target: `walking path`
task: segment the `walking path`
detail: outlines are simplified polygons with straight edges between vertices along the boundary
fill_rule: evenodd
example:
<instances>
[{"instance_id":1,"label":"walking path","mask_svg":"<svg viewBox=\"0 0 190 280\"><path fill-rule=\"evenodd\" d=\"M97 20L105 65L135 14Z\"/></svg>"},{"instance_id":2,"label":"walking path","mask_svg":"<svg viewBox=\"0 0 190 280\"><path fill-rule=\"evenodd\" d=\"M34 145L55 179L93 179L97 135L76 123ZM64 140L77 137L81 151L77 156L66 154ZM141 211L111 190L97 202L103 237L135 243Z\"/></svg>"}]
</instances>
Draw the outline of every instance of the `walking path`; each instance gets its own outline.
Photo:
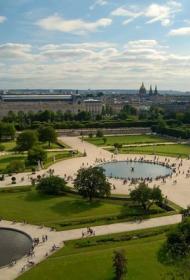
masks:
<instances>
[{"instance_id":1,"label":"walking path","mask_svg":"<svg viewBox=\"0 0 190 280\"><path fill-rule=\"evenodd\" d=\"M57 163L51 166L55 171L55 175L74 177L81 166L97 165L96 159L100 158L106 161L113 160L113 154L109 152L84 141L77 137L60 137L61 141L62 141L73 149L82 153L86 152L87 156L65 160ZM48 235L48 241L39 245L35 249L35 255L34 260L35 264L39 262L46 257L46 253L50 254L51 249L54 244L59 247L63 246L63 241L81 238L82 234L82 231L86 231L86 229L77 229L59 232L50 231L48 228L41 228L31 225L24 225L20 223L13 224L12 222L5 221L1 221L0 226L6 227L10 227L25 231L27 233L33 238L40 237L46 234ZM184 207L190 204L190 178L186 178L185 175L190 166L190 160L183 160L183 164L178 175L173 175L172 179L168 178L164 184L162 181L155 181L149 186L159 185L165 195L171 200ZM122 223L93 227L97 235L102 235L137 230L174 224L181 222L181 215L174 215L172 216L167 216L141 221L143 222L134 222ZM25 257L18 261L16 265L12 267L6 267L1 269L0 280L11 280L16 278L20 272L22 267L27 263L27 258ZM111 179L111 182L117 187L112 193L123 194L128 194L131 187L129 184L123 186L123 181ZM28 185L30 182L31 173L25 173L16 175L18 185ZM114 156L114 159L119 160L128 160L141 157L141 155L125 155L123 154ZM10 186L14 187L16 185L11 185L11 178L7 177L4 182L0 182L0 187ZM143 158L147 160L152 160L155 156L147 155ZM41 170L34 176L42 175L48 171L46 170ZM170 164L178 162L179 160L170 157ZM160 156L159 159L164 161L165 157ZM23 182L20 180L24 176L25 178ZM174 180L177 181L174 185Z\"/></svg>"},{"instance_id":2,"label":"walking path","mask_svg":"<svg viewBox=\"0 0 190 280\"><path fill-rule=\"evenodd\" d=\"M1 227L12 228L20 230L25 232L30 235L33 239L38 238L42 239L42 235L47 235L49 239L45 242L41 242L34 250L34 257L26 257L26 256L19 260L17 262L14 266L8 267L9 266L0 269L0 280L12 280L17 278L21 273L22 268L27 266L28 260L33 261L35 265L43 260L53 253L52 248L55 244L58 249L64 246L64 241L73 240L82 238L82 233L86 233L87 229L85 228L63 231L58 232L50 231L50 229L45 227L41 228L37 226L25 224L9 222L10 221L1 221L0 224ZM105 225L93 227L93 232L94 230L96 236L98 236L115 233L128 232L136 230L146 229L150 228L176 224L181 221L181 215L174 215L172 216L168 216L144 220L140 222L130 222ZM28 267L26 270L30 268Z\"/></svg>"}]
</instances>

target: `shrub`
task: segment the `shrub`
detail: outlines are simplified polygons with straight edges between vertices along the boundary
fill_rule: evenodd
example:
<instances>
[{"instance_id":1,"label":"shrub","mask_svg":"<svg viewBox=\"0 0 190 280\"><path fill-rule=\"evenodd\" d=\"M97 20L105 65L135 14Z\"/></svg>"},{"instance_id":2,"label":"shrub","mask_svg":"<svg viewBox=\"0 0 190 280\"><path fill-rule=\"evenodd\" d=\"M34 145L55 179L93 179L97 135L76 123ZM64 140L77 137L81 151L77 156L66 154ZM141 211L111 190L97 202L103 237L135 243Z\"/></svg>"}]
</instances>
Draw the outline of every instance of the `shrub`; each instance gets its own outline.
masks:
<instances>
[{"instance_id":1,"label":"shrub","mask_svg":"<svg viewBox=\"0 0 190 280\"><path fill-rule=\"evenodd\" d=\"M57 176L50 176L48 177L42 178L38 184L37 185L37 190L42 193L49 195L57 195L64 194L67 188L66 183L66 181L64 179Z\"/></svg>"},{"instance_id":2,"label":"shrub","mask_svg":"<svg viewBox=\"0 0 190 280\"><path fill-rule=\"evenodd\" d=\"M97 138L102 138L103 137L103 133L102 130L97 130L96 135Z\"/></svg>"}]
</instances>

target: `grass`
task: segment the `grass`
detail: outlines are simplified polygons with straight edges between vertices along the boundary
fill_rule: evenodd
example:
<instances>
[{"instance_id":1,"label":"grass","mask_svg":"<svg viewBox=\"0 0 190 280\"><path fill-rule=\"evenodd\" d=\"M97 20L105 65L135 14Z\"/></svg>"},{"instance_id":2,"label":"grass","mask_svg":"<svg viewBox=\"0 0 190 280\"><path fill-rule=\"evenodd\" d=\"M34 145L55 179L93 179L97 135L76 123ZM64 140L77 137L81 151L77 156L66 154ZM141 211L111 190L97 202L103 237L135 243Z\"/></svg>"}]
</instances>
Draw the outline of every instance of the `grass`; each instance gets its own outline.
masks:
<instances>
[{"instance_id":1,"label":"grass","mask_svg":"<svg viewBox=\"0 0 190 280\"><path fill-rule=\"evenodd\" d=\"M190 145L186 144L179 144L169 145L165 144L167 145L160 145L141 147L125 147L121 149L120 149L119 153L132 154L130 153L139 154L154 154L166 156L171 156L175 157L180 156L185 158L189 156L190 154Z\"/></svg>"},{"instance_id":2,"label":"grass","mask_svg":"<svg viewBox=\"0 0 190 280\"><path fill-rule=\"evenodd\" d=\"M0 142L0 143L3 147L4 145L5 151L10 151L14 150L14 149L16 146L16 141L7 141L5 142Z\"/></svg>"},{"instance_id":3,"label":"grass","mask_svg":"<svg viewBox=\"0 0 190 280\"><path fill-rule=\"evenodd\" d=\"M13 154L8 154L0 157L0 172L3 172L11 161L15 160L19 160L25 162L26 158L27 158L27 154L26 153L20 154L20 153L18 154L14 153L16 154L11 153ZM72 157L71 153L68 151L61 151L60 149L60 152L47 152L47 160L44 166L46 168L53 164L55 159L56 162L62 160L67 159ZM26 167L24 171L30 171L31 169L31 167ZM75 155L78 156L78 155L79 154Z\"/></svg>"},{"instance_id":4,"label":"grass","mask_svg":"<svg viewBox=\"0 0 190 280\"><path fill-rule=\"evenodd\" d=\"M40 143L40 147L41 146L45 149L58 149L63 150L63 148L69 148L69 147L65 145L62 141L58 140L57 143L50 143L50 147L49 148L49 144L48 142L44 143ZM13 151L15 149L16 145L16 140L11 140L13 141L0 142L0 143L3 147L4 145L5 151Z\"/></svg>"},{"instance_id":5,"label":"grass","mask_svg":"<svg viewBox=\"0 0 190 280\"><path fill-rule=\"evenodd\" d=\"M181 268L176 268L176 266L169 266L162 264L158 261L158 252L165 239L165 233L157 234L144 238L127 241L119 241L119 236L117 234L118 242L113 240L115 235L111 235L104 237L93 238L94 242L94 245L81 247L77 244L85 241L71 241L66 243L65 247L31 270L22 275L18 280L30 280L39 279L44 280L51 279L62 280L60 279L75 280L81 280L85 279L98 280L114 280L114 272L112 266L113 251L117 249L125 249L128 262L128 276L124 279L133 280L169 280L174 279L169 277L170 272L176 274L176 270ZM124 236L127 235L122 233L121 239L125 240ZM177 277L175 278L177 280L182 279ZM147 231L151 233L151 228ZM139 233L130 233L134 235Z\"/></svg>"},{"instance_id":6,"label":"grass","mask_svg":"<svg viewBox=\"0 0 190 280\"><path fill-rule=\"evenodd\" d=\"M115 142L123 145L135 144L152 143L162 143L170 141L165 138L163 138L153 135L123 135L121 136L106 136L107 141L108 142L104 143L103 138L95 138L97 137L91 138L85 138L86 142L87 140L88 142L98 146L113 146Z\"/></svg>"},{"instance_id":7,"label":"grass","mask_svg":"<svg viewBox=\"0 0 190 280\"><path fill-rule=\"evenodd\" d=\"M96 200L91 203L77 195L67 194L69 195L55 197L51 196L47 196L40 194L34 190L25 192L7 193L0 193L0 216L7 220L13 220L20 221L25 220L32 224L43 225L56 228L57 230L61 230L71 228L78 228L89 225L93 225L106 224L120 221L131 220L138 216L142 216L144 214L141 208L133 205L129 202L121 200L113 201L115 200ZM167 212L157 206L153 206L150 213L151 216L162 215L166 214Z\"/></svg>"}]
</instances>

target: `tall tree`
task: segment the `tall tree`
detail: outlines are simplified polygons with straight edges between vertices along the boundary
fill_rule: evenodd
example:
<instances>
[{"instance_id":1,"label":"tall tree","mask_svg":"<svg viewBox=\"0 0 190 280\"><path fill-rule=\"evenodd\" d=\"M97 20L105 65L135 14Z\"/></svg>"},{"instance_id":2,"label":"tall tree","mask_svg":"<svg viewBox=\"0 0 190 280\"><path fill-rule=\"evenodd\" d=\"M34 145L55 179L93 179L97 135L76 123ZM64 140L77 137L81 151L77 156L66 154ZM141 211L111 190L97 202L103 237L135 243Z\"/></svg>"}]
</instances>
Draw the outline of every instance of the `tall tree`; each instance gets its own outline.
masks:
<instances>
[{"instance_id":1,"label":"tall tree","mask_svg":"<svg viewBox=\"0 0 190 280\"><path fill-rule=\"evenodd\" d=\"M28 151L30 149L37 143L38 139L36 131L31 130L27 130L19 134L19 136L17 138L17 150L22 151Z\"/></svg>"},{"instance_id":2,"label":"tall tree","mask_svg":"<svg viewBox=\"0 0 190 280\"><path fill-rule=\"evenodd\" d=\"M41 162L45 162L47 159L47 153L42 147L38 146L35 146L29 150L28 153L28 161L30 165L37 165L39 161L41 164Z\"/></svg>"},{"instance_id":3,"label":"tall tree","mask_svg":"<svg viewBox=\"0 0 190 280\"><path fill-rule=\"evenodd\" d=\"M39 140L42 142L48 142L49 144L49 148L51 144L51 143L55 143L57 139L57 134L54 128L50 126L44 126L40 127L38 131L39 135Z\"/></svg>"},{"instance_id":4,"label":"tall tree","mask_svg":"<svg viewBox=\"0 0 190 280\"><path fill-rule=\"evenodd\" d=\"M75 180L74 181L74 186L77 191L84 197L89 199L89 201L91 201L96 197L100 197L109 196L110 194L111 189L111 185L107 180L106 176L105 176L103 168L99 167L91 167L87 168L81 168L78 172Z\"/></svg>"},{"instance_id":5,"label":"tall tree","mask_svg":"<svg viewBox=\"0 0 190 280\"><path fill-rule=\"evenodd\" d=\"M147 184L143 182L139 184L140 185L130 192L130 196L133 201L141 205L145 212L149 211L150 207L155 203L162 203L163 201L163 196L161 190L157 187L152 188L154 189L149 188Z\"/></svg>"},{"instance_id":6,"label":"tall tree","mask_svg":"<svg viewBox=\"0 0 190 280\"><path fill-rule=\"evenodd\" d=\"M115 272L115 276L116 280L120 280L124 279L125 275L126 277L127 271L127 260L126 255L124 250L117 250L115 251L114 252L113 261L113 265Z\"/></svg>"}]
</instances>

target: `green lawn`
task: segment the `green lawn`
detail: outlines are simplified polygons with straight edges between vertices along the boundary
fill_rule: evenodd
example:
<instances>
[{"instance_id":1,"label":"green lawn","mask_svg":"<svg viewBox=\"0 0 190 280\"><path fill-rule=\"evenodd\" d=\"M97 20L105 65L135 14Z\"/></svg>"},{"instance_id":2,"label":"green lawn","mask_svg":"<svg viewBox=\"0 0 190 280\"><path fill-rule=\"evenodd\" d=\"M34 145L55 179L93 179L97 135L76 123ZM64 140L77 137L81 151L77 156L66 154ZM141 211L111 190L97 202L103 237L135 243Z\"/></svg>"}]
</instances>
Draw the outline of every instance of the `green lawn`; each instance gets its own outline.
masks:
<instances>
[{"instance_id":1,"label":"green lawn","mask_svg":"<svg viewBox=\"0 0 190 280\"><path fill-rule=\"evenodd\" d=\"M67 242L65 247L31 270L22 275L18 280L35 280L33 279L49 280L53 279L60 280L64 279L71 280L82 280L86 279L97 280L114 280L114 274L112 264L113 251L117 249L125 249L128 261L128 274L125 280L171 280L175 278L169 278L168 273L176 273L176 266L168 266L160 263L157 256L159 250L165 239L165 233L153 236L129 241L107 242L96 243L94 246L78 247L78 241ZM99 240L104 237L105 241L109 236L98 238ZM181 278L176 277L175 280L180 280ZM185 279L190 279L188 278L182 278ZM113 234L110 239L113 237Z\"/></svg>"},{"instance_id":2,"label":"green lawn","mask_svg":"<svg viewBox=\"0 0 190 280\"><path fill-rule=\"evenodd\" d=\"M16 160L24 161L26 157L26 155L22 154L24 155L20 154L8 154L10 155L5 155L0 157L0 172L2 172L7 166L11 161Z\"/></svg>"},{"instance_id":3,"label":"green lawn","mask_svg":"<svg viewBox=\"0 0 190 280\"><path fill-rule=\"evenodd\" d=\"M3 147L4 145L5 151L12 151L16 146L16 141L7 141L5 142L0 142L0 143Z\"/></svg>"},{"instance_id":4,"label":"green lawn","mask_svg":"<svg viewBox=\"0 0 190 280\"><path fill-rule=\"evenodd\" d=\"M27 155L26 153L20 154L22 153L14 154L13 153L11 154L5 155L0 157L0 172L3 172L6 168L9 163L14 160L20 160L24 162L25 162ZM44 166L46 168L52 164L54 163L54 158L56 162L57 161L67 159L71 157L72 156L70 152L68 151L60 150L60 152L48 152L47 155L47 160ZM31 169L30 167L26 167L26 170L24 171L27 171ZM78 156L77 154L76 156Z\"/></svg>"},{"instance_id":5,"label":"green lawn","mask_svg":"<svg viewBox=\"0 0 190 280\"><path fill-rule=\"evenodd\" d=\"M65 145L62 141L59 140L57 143L50 143L50 148L49 145L48 141L47 143L40 143L41 146L45 149L60 149L60 150L64 148L62 147L68 148L69 148L69 147ZM16 146L16 141L14 140L12 141L0 142L0 143L3 147L4 145L5 151L13 151Z\"/></svg>"},{"instance_id":6,"label":"green lawn","mask_svg":"<svg viewBox=\"0 0 190 280\"><path fill-rule=\"evenodd\" d=\"M13 220L20 221L25 220L32 224L36 224L54 227L59 230L62 230L66 228L75 228L90 225L94 225L110 223L132 219L133 219L137 216L142 216L143 212L141 208L130 204L130 202L109 200L97 200L91 203L77 195L70 195L55 197L47 196L38 194L35 190L25 192L9 193L0 193L0 217L9 220ZM163 215L168 213L161 209L157 206L153 206L150 215Z\"/></svg>"},{"instance_id":7,"label":"green lawn","mask_svg":"<svg viewBox=\"0 0 190 280\"><path fill-rule=\"evenodd\" d=\"M86 142L87 140L88 142L98 146L113 146L115 142L123 145L132 144L152 143L161 143L168 142L169 140L157 136L151 135L124 135L122 136L106 136L107 142L104 144L103 138L95 138L97 137L89 138L85 138Z\"/></svg>"},{"instance_id":8,"label":"green lawn","mask_svg":"<svg viewBox=\"0 0 190 280\"><path fill-rule=\"evenodd\" d=\"M184 144L175 144L173 145L161 145L155 146L137 147L125 147L120 150L119 153L123 153L128 154L132 153L139 154L155 154L153 153L160 155L173 156L178 157L176 156L188 157L190 154L190 145Z\"/></svg>"}]
</instances>

